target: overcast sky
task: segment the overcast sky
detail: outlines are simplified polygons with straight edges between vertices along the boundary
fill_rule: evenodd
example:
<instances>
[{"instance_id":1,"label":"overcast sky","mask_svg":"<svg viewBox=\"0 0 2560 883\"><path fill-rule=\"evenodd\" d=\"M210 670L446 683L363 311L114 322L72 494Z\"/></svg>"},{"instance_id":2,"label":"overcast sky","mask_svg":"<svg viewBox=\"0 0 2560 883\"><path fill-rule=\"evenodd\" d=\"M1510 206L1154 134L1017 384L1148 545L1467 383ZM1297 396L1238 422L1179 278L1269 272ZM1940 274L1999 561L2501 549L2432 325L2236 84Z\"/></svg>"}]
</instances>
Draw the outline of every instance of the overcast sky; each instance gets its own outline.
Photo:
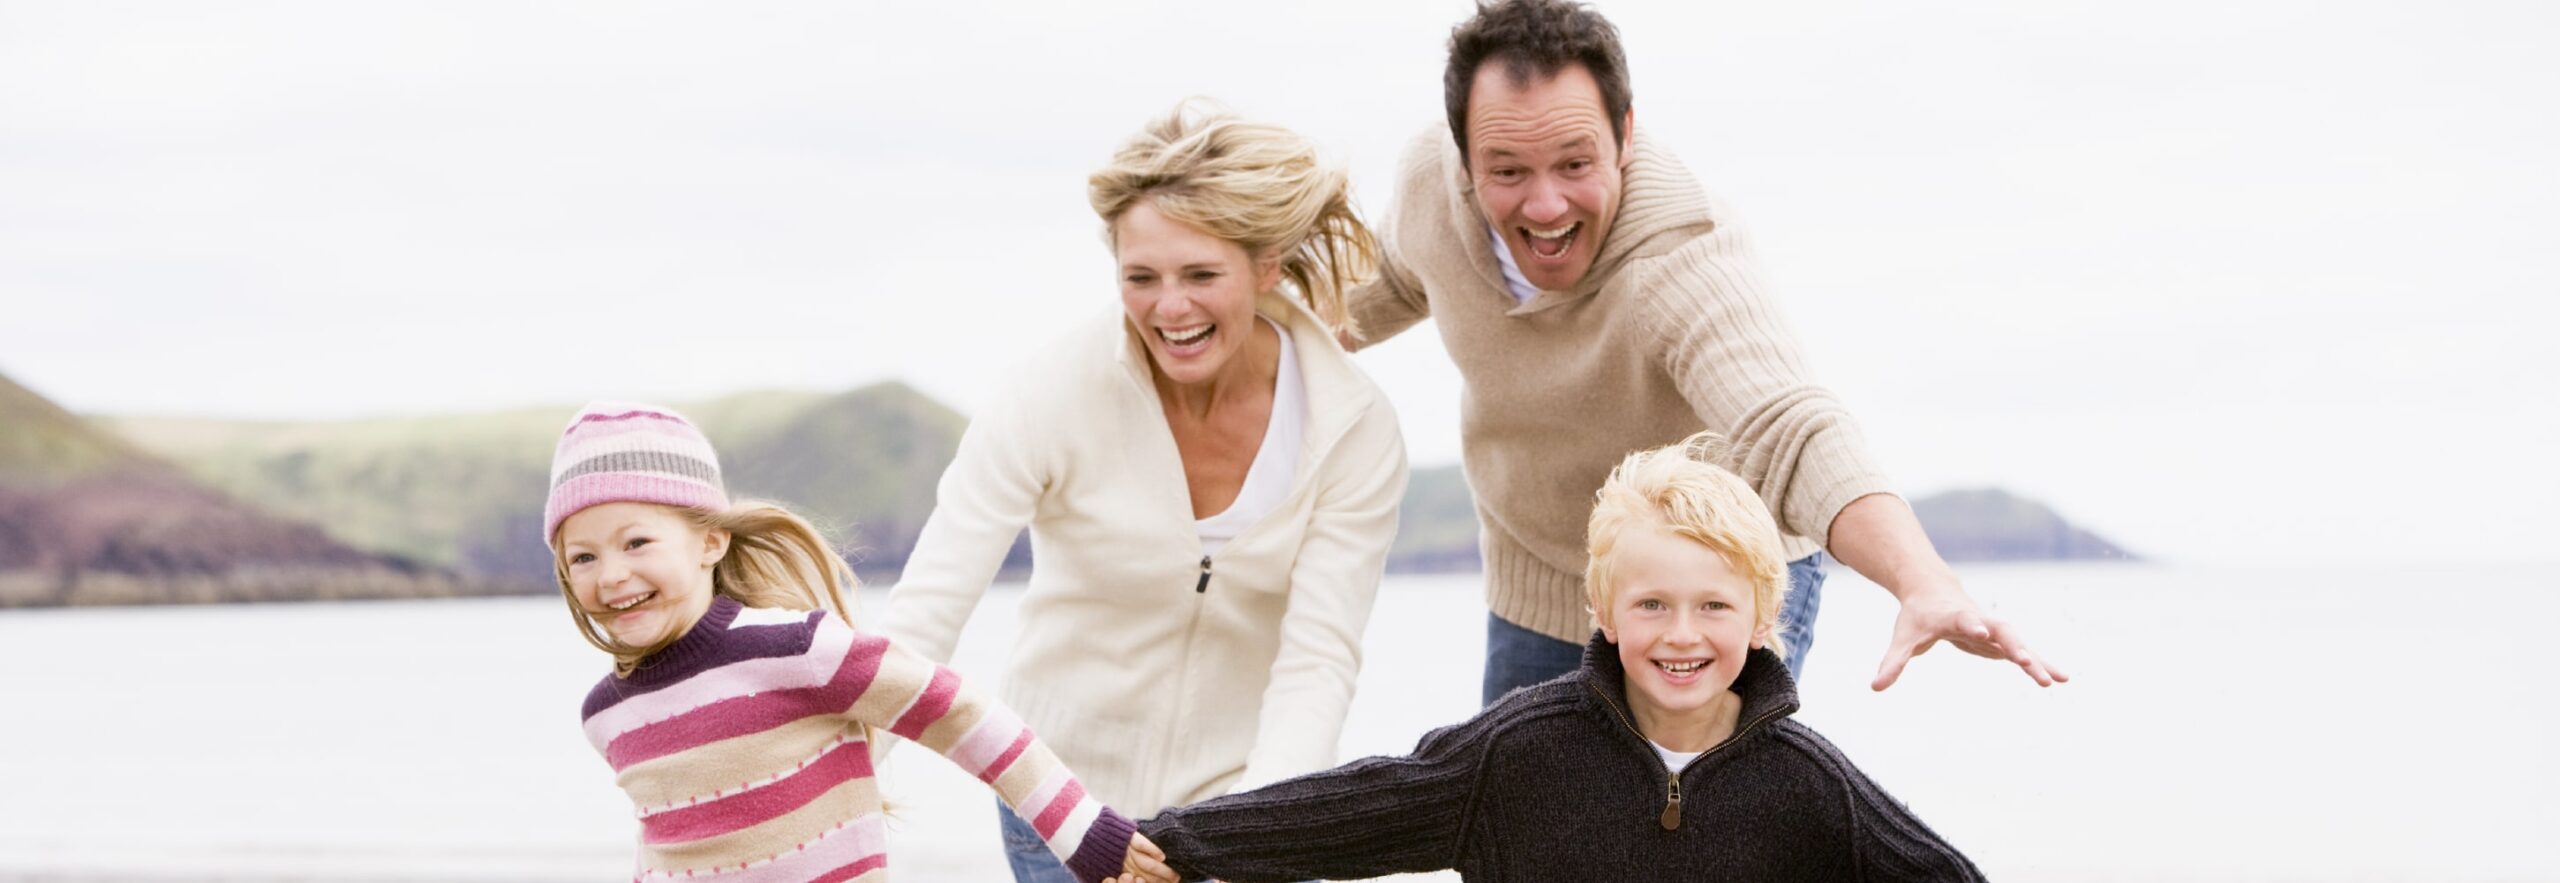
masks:
<instances>
[{"instance_id":1,"label":"overcast sky","mask_svg":"<svg viewBox=\"0 0 2560 883\"><path fill-rule=\"evenodd\" d=\"M1082 181L1120 139L1188 94L1305 131L1352 169L1363 207L1382 216L1401 146L1438 120L1441 44L1467 2L1314 2L140 4L0 1L0 372L77 411L315 419L569 405L603 396L683 400L766 386L832 390L894 377L974 411L1023 350L1117 301ZM2560 19L2547 4L2039 2L1957 4L1608 2L1631 54L1638 119L1745 212L1784 310L1906 491L1999 484L2043 499L2139 551L2182 561L2556 559L2560 356L2547 338L2560 314ZM1359 358L1397 404L1418 466L1456 461L1458 379L1427 326Z\"/></svg>"}]
</instances>

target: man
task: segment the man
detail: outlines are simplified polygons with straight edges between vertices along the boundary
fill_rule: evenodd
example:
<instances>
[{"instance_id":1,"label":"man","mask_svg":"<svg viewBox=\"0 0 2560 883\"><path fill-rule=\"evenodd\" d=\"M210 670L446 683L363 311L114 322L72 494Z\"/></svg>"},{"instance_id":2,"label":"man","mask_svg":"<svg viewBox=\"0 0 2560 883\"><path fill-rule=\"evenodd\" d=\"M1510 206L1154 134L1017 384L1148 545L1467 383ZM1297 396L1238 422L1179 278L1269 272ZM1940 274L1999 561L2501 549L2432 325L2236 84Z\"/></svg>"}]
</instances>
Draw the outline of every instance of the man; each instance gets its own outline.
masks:
<instances>
[{"instance_id":1,"label":"man","mask_svg":"<svg viewBox=\"0 0 2560 883\"><path fill-rule=\"evenodd\" d=\"M1629 452L1668 444L1705 427L1726 435L1740 452L1738 464L1785 531L1793 588L1781 626L1799 671L1818 603L1822 549L1895 595L1901 610L1873 688L1890 687L1911 658L1943 640L1980 657L2011 660L2042 686L2068 679L2029 650L2015 628L1979 609L1870 459L1853 421L1829 392L1811 383L1805 362L1760 285L1747 238L1669 152L1637 131L1624 58L1614 27L1594 11L1562 0L1499 0L1453 31L1444 82L1450 136L1421 138L1404 157L1382 278L1352 293L1356 347L1378 343L1430 315L1464 380L1463 456L1481 520L1490 609L1483 701L1575 669L1591 622L1583 601L1583 521L1608 470Z\"/></svg>"}]
</instances>

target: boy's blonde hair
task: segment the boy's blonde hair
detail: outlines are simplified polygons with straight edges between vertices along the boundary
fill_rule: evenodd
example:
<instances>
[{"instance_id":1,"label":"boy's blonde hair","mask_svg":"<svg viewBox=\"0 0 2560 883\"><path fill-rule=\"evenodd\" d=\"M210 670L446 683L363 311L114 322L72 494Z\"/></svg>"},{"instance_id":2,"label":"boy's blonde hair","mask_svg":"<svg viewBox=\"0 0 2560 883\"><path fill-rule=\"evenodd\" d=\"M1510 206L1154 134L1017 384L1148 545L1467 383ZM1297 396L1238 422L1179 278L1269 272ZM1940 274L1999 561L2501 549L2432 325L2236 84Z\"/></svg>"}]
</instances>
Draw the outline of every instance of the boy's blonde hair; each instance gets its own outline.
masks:
<instances>
[{"instance_id":1,"label":"boy's blonde hair","mask_svg":"<svg viewBox=\"0 0 2560 883\"><path fill-rule=\"evenodd\" d=\"M1115 220L1143 199L1167 217L1238 245L1257 261L1274 260L1313 313L1334 330L1352 330L1345 293L1375 275L1380 253L1374 236L1352 207L1347 171L1321 162L1312 142L1283 127L1248 121L1202 99L1187 99L1122 144L1107 165L1088 177L1089 204L1105 224L1105 240L1116 249Z\"/></svg>"},{"instance_id":2,"label":"boy's blonde hair","mask_svg":"<svg viewBox=\"0 0 2560 883\"><path fill-rule=\"evenodd\" d=\"M748 607L832 611L849 626L855 624L856 611L852 597L859 584L849 565L810 522L773 503L744 499L720 511L667 506L683 514L699 529L726 531L730 537L728 548L713 569L713 592L733 598ZM600 628L581 607L570 584L566 557L554 550L555 577L579 631L590 643L614 656L617 675L629 675L642 660L683 636L681 629L648 646L625 645Z\"/></svg>"},{"instance_id":3,"label":"boy's blonde hair","mask_svg":"<svg viewBox=\"0 0 2560 883\"><path fill-rule=\"evenodd\" d=\"M1779 531L1765 504L1744 480L1719 464L1731 462L1731 447L1716 433L1702 431L1678 443L1629 455L1614 469L1598 492L1588 528L1588 561L1585 574L1586 592L1596 626L1612 626L1611 608L1616 590L1612 557L1619 538L1628 530L1655 527L1697 542L1717 553L1752 584L1756 634L1767 633L1766 646L1783 655L1783 641L1775 626L1790 584Z\"/></svg>"}]
</instances>

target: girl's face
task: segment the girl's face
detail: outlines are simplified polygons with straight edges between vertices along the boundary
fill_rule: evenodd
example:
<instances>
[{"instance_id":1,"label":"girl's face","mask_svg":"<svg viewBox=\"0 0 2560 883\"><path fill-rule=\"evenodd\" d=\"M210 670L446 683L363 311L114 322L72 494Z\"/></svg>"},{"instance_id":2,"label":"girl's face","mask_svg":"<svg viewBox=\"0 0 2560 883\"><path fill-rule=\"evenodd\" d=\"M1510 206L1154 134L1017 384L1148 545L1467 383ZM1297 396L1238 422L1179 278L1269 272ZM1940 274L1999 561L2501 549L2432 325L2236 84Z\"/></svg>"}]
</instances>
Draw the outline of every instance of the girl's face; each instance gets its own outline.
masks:
<instances>
[{"instance_id":1,"label":"girl's face","mask_svg":"<svg viewBox=\"0 0 2560 883\"><path fill-rule=\"evenodd\" d=\"M1278 262L1258 262L1243 247L1161 214L1149 200L1140 200L1113 222L1124 311L1142 338L1157 370L1172 383L1185 386L1205 383L1243 365L1239 355L1254 334L1254 300L1257 294L1277 286Z\"/></svg>"},{"instance_id":2,"label":"girl's face","mask_svg":"<svg viewBox=\"0 0 2560 883\"><path fill-rule=\"evenodd\" d=\"M558 540L571 592L580 609L618 642L626 646L649 647L682 634L704 614L712 599L712 568L724 555L730 538L726 531L706 530L680 509L647 503L614 502L583 509L562 521Z\"/></svg>"}]
</instances>

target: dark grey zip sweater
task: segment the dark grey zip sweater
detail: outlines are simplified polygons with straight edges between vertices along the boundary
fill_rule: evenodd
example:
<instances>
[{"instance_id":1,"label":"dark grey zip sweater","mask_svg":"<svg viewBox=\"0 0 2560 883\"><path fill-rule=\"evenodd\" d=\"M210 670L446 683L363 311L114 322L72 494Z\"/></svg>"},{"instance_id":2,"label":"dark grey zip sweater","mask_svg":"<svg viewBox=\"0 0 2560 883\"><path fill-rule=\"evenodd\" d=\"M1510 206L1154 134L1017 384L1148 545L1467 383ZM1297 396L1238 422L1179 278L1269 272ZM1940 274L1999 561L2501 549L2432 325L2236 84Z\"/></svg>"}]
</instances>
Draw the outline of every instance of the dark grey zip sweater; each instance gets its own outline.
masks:
<instances>
[{"instance_id":1,"label":"dark grey zip sweater","mask_svg":"<svg viewBox=\"0 0 2560 883\"><path fill-rule=\"evenodd\" d=\"M1367 758L1329 770L1163 812L1139 825L1189 881L1212 877L1242 883L1358 878L1455 868L1468 881L1806 880L1971 881L1983 879L1970 862L1856 769L1832 744L1787 716L1799 707L1793 685L1776 655L1755 649L1734 686L1744 703L1735 733L1674 775L1633 725L1616 648L1595 633L1579 671L1510 694L1472 719L1428 733L1410 756Z\"/></svg>"}]
</instances>

